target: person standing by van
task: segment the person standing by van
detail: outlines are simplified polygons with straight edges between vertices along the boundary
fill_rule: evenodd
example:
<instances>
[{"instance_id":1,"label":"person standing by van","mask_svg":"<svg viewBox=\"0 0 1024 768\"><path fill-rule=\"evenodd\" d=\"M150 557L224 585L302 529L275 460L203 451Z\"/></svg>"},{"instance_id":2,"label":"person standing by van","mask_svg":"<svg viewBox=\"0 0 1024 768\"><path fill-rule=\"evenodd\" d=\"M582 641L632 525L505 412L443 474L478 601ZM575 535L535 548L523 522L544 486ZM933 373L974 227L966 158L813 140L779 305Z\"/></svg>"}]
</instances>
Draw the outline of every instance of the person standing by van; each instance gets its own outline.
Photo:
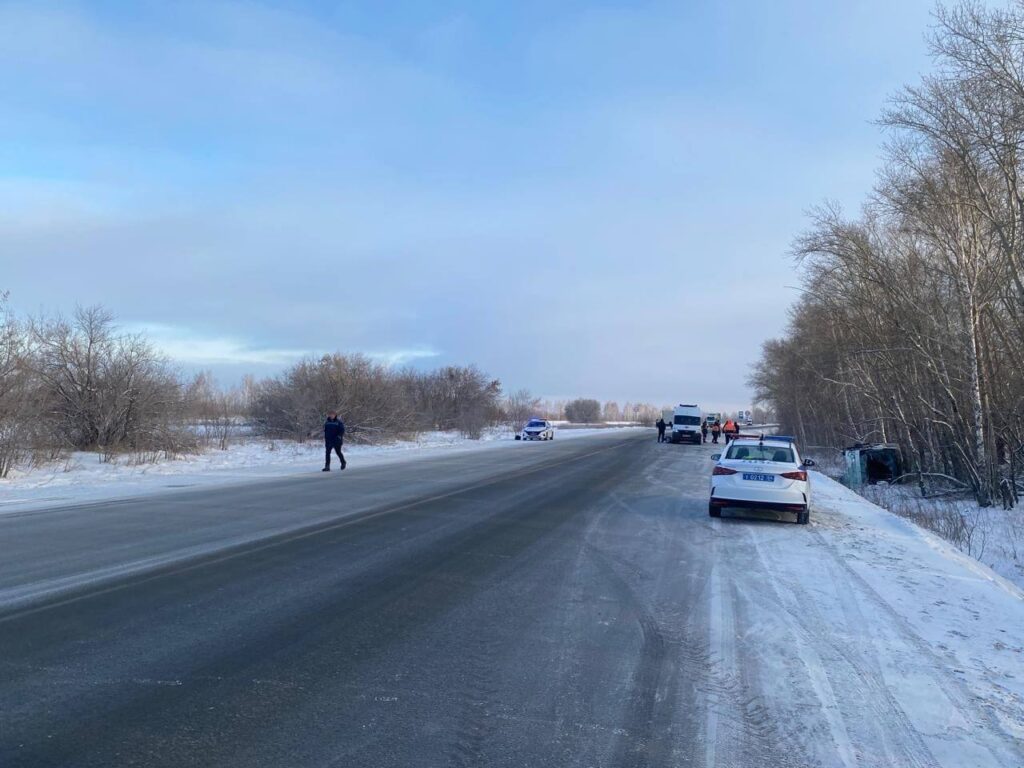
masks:
<instances>
[{"instance_id":1,"label":"person standing by van","mask_svg":"<svg viewBox=\"0 0 1024 768\"><path fill-rule=\"evenodd\" d=\"M658 433L658 442L660 443L665 442L665 437L666 429L667 425L663 418L659 418L656 424L657 429Z\"/></svg>"},{"instance_id":2,"label":"person standing by van","mask_svg":"<svg viewBox=\"0 0 1024 768\"><path fill-rule=\"evenodd\" d=\"M708 424L706 420L703 420L701 424L702 443L706 443L708 435Z\"/></svg>"},{"instance_id":3,"label":"person standing by van","mask_svg":"<svg viewBox=\"0 0 1024 768\"><path fill-rule=\"evenodd\" d=\"M721 433L721 425L719 421L715 420L711 427L712 443L717 444L719 437Z\"/></svg>"}]
</instances>

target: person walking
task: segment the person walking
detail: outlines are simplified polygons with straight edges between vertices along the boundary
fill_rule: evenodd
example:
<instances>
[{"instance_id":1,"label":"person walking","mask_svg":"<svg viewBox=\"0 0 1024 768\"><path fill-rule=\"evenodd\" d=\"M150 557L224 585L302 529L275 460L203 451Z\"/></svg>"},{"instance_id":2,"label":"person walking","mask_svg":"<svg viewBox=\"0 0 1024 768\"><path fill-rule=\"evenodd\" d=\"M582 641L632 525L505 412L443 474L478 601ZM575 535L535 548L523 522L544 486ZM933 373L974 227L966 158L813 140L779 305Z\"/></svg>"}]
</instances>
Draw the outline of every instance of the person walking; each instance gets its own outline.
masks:
<instances>
[{"instance_id":1,"label":"person walking","mask_svg":"<svg viewBox=\"0 0 1024 768\"><path fill-rule=\"evenodd\" d=\"M327 418L324 424L325 456L325 466L322 471L329 472L330 468L332 451L338 456L341 471L346 468L346 461L341 451L345 430L345 424L339 419L336 411L332 410L327 412Z\"/></svg>"},{"instance_id":2,"label":"person walking","mask_svg":"<svg viewBox=\"0 0 1024 768\"><path fill-rule=\"evenodd\" d=\"M708 425L706 420L702 421L701 425L702 443L706 443L708 435Z\"/></svg>"},{"instance_id":3,"label":"person walking","mask_svg":"<svg viewBox=\"0 0 1024 768\"><path fill-rule=\"evenodd\" d=\"M721 425L719 421L715 420L711 427L712 443L717 444L719 437L721 433Z\"/></svg>"},{"instance_id":4,"label":"person walking","mask_svg":"<svg viewBox=\"0 0 1024 768\"><path fill-rule=\"evenodd\" d=\"M725 443L728 444L732 438L734 434L735 428L735 422L731 419L726 421L724 425L723 430L725 438Z\"/></svg>"},{"instance_id":5,"label":"person walking","mask_svg":"<svg viewBox=\"0 0 1024 768\"><path fill-rule=\"evenodd\" d=\"M666 423L663 418L659 418L656 424L657 429L658 433L658 442L660 443L665 442Z\"/></svg>"}]
</instances>

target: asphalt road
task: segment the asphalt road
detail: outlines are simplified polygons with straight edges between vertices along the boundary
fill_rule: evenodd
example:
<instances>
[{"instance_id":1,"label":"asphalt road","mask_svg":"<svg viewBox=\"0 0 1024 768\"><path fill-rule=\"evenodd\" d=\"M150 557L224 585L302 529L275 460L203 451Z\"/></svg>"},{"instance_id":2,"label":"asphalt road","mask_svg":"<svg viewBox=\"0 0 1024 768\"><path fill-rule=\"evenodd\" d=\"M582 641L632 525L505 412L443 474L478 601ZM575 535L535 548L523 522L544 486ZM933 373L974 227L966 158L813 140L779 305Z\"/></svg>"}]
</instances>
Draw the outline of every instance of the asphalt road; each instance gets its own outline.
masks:
<instances>
[{"instance_id":1,"label":"asphalt road","mask_svg":"<svg viewBox=\"0 0 1024 768\"><path fill-rule=\"evenodd\" d=\"M182 491L145 499L40 511L0 519L0 766L562 766L712 766L951 765L915 727L857 645L840 655L831 632L875 631L872 622L892 619L850 612L849 627L824 627L810 598L793 596L800 577L772 554L771 540L817 548L811 527L707 518L708 447L656 445L652 433L607 435L490 450L213 490ZM1015 748L998 733L970 738L972 765L998 765ZM948 704L968 725L985 714L955 697ZM924 680L920 670L904 664L911 680Z\"/></svg>"}]
</instances>

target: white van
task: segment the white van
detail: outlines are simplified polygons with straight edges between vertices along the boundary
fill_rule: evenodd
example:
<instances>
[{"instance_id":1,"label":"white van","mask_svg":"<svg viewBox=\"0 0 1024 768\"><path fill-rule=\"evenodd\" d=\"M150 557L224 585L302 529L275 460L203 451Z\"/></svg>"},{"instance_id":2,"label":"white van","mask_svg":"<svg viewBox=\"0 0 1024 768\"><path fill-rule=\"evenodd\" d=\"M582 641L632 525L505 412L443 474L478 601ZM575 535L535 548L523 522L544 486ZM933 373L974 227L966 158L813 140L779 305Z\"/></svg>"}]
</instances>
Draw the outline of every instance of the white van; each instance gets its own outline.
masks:
<instances>
[{"instance_id":1,"label":"white van","mask_svg":"<svg viewBox=\"0 0 1024 768\"><path fill-rule=\"evenodd\" d=\"M700 428L701 422L701 410L696 404L680 404L674 408L673 413L671 439L671 443L690 442L701 445L702 437Z\"/></svg>"}]
</instances>

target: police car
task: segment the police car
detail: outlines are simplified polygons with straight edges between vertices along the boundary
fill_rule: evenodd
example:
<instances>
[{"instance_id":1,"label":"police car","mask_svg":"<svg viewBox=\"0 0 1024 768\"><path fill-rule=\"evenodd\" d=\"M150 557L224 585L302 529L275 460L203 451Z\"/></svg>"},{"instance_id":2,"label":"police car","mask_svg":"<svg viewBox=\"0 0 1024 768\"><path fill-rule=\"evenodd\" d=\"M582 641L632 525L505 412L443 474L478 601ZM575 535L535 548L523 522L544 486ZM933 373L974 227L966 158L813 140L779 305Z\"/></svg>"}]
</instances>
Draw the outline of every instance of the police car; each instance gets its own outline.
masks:
<instances>
[{"instance_id":1,"label":"police car","mask_svg":"<svg viewBox=\"0 0 1024 768\"><path fill-rule=\"evenodd\" d=\"M739 436L732 441L724 453L711 455L715 463L710 482L709 515L720 518L723 508L762 509L796 513L798 524L809 523L810 485L807 468L814 466L814 461L800 457L793 437L765 436L755 437Z\"/></svg>"},{"instance_id":2,"label":"police car","mask_svg":"<svg viewBox=\"0 0 1024 768\"><path fill-rule=\"evenodd\" d=\"M522 440L553 440L555 435L555 429L553 424L548 420L534 418L529 421L523 429L520 436Z\"/></svg>"}]
</instances>

